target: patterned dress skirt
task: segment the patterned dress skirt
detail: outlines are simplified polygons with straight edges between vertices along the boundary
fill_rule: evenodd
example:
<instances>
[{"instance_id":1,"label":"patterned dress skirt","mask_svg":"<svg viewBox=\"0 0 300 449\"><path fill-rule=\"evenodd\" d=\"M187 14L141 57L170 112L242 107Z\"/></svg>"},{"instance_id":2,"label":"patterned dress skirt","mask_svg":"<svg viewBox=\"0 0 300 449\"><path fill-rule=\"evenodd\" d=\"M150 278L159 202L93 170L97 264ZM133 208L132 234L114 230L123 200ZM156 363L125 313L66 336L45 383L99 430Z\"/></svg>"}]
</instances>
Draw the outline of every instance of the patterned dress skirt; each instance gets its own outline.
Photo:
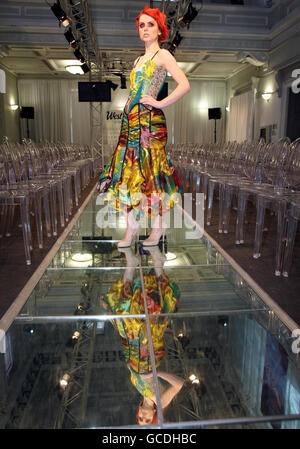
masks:
<instances>
[{"instance_id":1,"label":"patterned dress skirt","mask_svg":"<svg viewBox=\"0 0 300 449\"><path fill-rule=\"evenodd\" d=\"M154 350L155 362L157 368L160 364L165 352L164 337L165 331L168 325L168 317L164 316L154 316L161 313L165 314L176 312L177 307L180 297L180 292L177 284L173 282L163 273L157 278L152 268L149 273L144 276L144 282L146 301L148 313L151 314L150 321L151 336ZM131 375L131 381L144 397L150 397L154 393L149 387L147 380L140 376L143 374L147 374L152 372L152 366L150 357L149 342L145 318L133 318L113 319L112 323L120 336L125 360ZM121 279L113 284L103 298L109 312L114 315L125 315L132 314L137 315L146 313L145 312L141 281L137 276L132 282L128 281L124 282Z\"/></svg>"},{"instance_id":2,"label":"patterned dress skirt","mask_svg":"<svg viewBox=\"0 0 300 449\"><path fill-rule=\"evenodd\" d=\"M124 111L122 119L121 130L117 147L99 178L98 189L99 194L106 193L105 201L117 210L128 212L134 209L137 217L146 216L150 218L158 215L162 215L172 208L179 200L182 193L182 184L169 158L166 154L165 147L167 140L167 132L165 115L161 109L150 108L138 103L131 110L127 115Z\"/></svg>"}]
</instances>

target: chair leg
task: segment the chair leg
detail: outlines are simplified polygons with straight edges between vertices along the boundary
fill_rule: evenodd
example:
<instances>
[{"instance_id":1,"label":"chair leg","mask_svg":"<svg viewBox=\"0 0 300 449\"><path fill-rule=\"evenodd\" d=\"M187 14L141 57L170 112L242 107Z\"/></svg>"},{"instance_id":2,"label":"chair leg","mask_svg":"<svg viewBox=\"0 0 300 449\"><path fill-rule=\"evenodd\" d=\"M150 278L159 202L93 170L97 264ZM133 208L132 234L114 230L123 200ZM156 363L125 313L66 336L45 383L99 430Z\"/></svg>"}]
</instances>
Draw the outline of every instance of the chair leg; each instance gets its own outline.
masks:
<instances>
[{"instance_id":1,"label":"chair leg","mask_svg":"<svg viewBox=\"0 0 300 449\"><path fill-rule=\"evenodd\" d=\"M38 245L40 249L43 248L43 228L42 223L41 204L41 196L39 192L34 198L35 214L36 225L37 235Z\"/></svg>"},{"instance_id":2,"label":"chair leg","mask_svg":"<svg viewBox=\"0 0 300 449\"><path fill-rule=\"evenodd\" d=\"M225 184L224 198L223 215L223 233L228 233L230 217L231 208L232 196L232 189L230 186L226 186Z\"/></svg>"},{"instance_id":3,"label":"chair leg","mask_svg":"<svg viewBox=\"0 0 300 449\"><path fill-rule=\"evenodd\" d=\"M282 261L284 246L283 248L284 242L284 236L286 232L286 202L283 202L279 201L277 207L277 226L276 245L275 268L275 275L280 277L282 265Z\"/></svg>"},{"instance_id":4,"label":"chair leg","mask_svg":"<svg viewBox=\"0 0 300 449\"><path fill-rule=\"evenodd\" d=\"M289 215L288 219L288 223L287 238L286 244L283 261L282 275L285 277L289 277L290 270L292 263L292 259L295 240L297 229L298 222L295 218L290 215Z\"/></svg>"},{"instance_id":5,"label":"chair leg","mask_svg":"<svg viewBox=\"0 0 300 449\"><path fill-rule=\"evenodd\" d=\"M261 249L263 230L264 221L265 213L265 209L266 207L264 198L258 196L257 201L257 207L256 224L254 246L253 258L259 258L261 255Z\"/></svg>"},{"instance_id":6,"label":"chair leg","mask_svg":"<svg viewBox=\"0 0 300 449\"><path fill-rule=\"evenodd\" d=\"M47 194L43 196L43 203L45 220L47 237L51 237L51 219L50 214L49 199L48 194Z\"/></svg>"},{"instance_id":7,"label":"chair leg","mask_svg":"<svg viewBox=\"0 0 300 449\"><path fill-rule=\"evenodd\" d=\"M208 193L207 210L207 214L206 223L208 227L211 223L212 209L213 203L213 199L215 184L215 182L210 180L208 184Z\"/></svg>"},{"instance_id":8,"label":"chair leg","mask_svg":"<svg viewBox=\"0 0 300 449\"><path fill-rule=\"evenodd\" d=\"M249 195L247 192L240 191L238 195L237 217L236 222L236 231L235 242L237 245L245 243L244 242L244 223L246 208L247 203Z\"/></svg>"},{"instance_id":9,"label":"chair leg","mask_svg":"<svg viewBox=\"0 0 300 449\"><path fill-rule=\"evenodd\" d=\"M51 214L52 232L53 236L56 236L57 234L57 215L56 196L56 187L54 186L53 185L50 189L50 196Z\"/></svg>"},{"instance_id":10,"label":"chair leg","mask_svg":"<svg viewBox=\"0 0 300 449\"><path fill-rule=\"evenodd\" d=\"M27 265L31 265L31 233L30 220L29 216L30 216L28 208L27 198L25 198L20 200L20 212L22 224L23 237L24 243L25 254L26 262Z\"/></svg>"}]
</instances>

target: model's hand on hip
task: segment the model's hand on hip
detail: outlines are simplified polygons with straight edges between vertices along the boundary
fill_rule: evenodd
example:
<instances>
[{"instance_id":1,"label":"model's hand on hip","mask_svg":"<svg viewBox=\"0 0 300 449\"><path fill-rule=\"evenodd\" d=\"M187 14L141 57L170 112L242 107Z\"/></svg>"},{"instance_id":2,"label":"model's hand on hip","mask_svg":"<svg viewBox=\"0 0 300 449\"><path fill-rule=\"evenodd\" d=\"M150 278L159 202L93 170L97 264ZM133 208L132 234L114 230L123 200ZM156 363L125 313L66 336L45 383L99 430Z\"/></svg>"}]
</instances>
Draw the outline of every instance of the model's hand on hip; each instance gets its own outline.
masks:
<instances>
[{"instance_id":1,"label":"model's hand on hip","mask_svg":"<svg viewBox=\"0 0 300 449\"><path fill-rule=\"evenodd\" d=\"M145 105L149 105L156 108L159 108L160 102L156 100L156 99L149 95L145 95L138 101L141 103Z\"/></svg>"}]
</instances>

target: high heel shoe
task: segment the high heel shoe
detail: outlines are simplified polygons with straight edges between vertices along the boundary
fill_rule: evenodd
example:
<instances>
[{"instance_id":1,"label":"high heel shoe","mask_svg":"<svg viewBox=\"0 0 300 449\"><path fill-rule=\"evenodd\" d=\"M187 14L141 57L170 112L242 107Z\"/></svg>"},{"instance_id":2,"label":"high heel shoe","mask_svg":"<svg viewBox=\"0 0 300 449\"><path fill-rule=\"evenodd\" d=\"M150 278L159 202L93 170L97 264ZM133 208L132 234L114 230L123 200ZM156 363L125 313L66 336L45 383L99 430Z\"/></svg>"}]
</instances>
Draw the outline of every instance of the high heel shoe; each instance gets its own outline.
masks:
<instances>
[{"instance_id":1,"label":"high heel shoe","mask_svg":"<svg viewBox=\"0 0 300 449\"><path fill-rule=\"evenodd\" d=\"M154 246L158 245L161 237L164 239L167 227L167 226L163 221L161 216L158 216L155 220L151 233L149 237L143 241L143 246Z\"/></svg>"},{"instance_id":2,"label":"high heel shoe","mask_svg":"<svg viewBox=\"0 0 300 449\"><path fill-rule=\"evenodd\" d=\"M119 249L120 248L123 248L131 246L132 241L135 235L136 236L137 235L140 229L140 225L135 219L132 211L128 214L127 219L127 228L126 233L123 239L119 241L117 245Z\"/></svg>"}]
</instances>

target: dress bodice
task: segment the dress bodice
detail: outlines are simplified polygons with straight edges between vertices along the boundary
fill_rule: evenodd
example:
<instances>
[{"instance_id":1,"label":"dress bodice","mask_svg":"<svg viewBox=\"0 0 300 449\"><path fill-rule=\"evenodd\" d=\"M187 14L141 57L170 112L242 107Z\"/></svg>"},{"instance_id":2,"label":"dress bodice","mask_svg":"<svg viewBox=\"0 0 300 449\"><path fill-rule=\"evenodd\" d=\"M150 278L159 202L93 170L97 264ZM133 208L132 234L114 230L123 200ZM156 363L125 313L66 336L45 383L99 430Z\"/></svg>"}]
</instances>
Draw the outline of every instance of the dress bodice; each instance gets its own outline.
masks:
<instances>
[{"instance_id":1,"label":"dress bodice","mask_svg":"<svg viewBox=\"0 0 300 449\"><path fill-rule=\"evenodd\" d=\"M130 76L130 90L129 97L125 105L124 111L127 115L131 110L133 106L137 104L142 96L147 94L150 95L156 99L160 91L163 86L167 76L167 71L161 66L156 65L153 59L148 60L141 66L137 70L132 69Z\"/></svg>"}]
</instances>

